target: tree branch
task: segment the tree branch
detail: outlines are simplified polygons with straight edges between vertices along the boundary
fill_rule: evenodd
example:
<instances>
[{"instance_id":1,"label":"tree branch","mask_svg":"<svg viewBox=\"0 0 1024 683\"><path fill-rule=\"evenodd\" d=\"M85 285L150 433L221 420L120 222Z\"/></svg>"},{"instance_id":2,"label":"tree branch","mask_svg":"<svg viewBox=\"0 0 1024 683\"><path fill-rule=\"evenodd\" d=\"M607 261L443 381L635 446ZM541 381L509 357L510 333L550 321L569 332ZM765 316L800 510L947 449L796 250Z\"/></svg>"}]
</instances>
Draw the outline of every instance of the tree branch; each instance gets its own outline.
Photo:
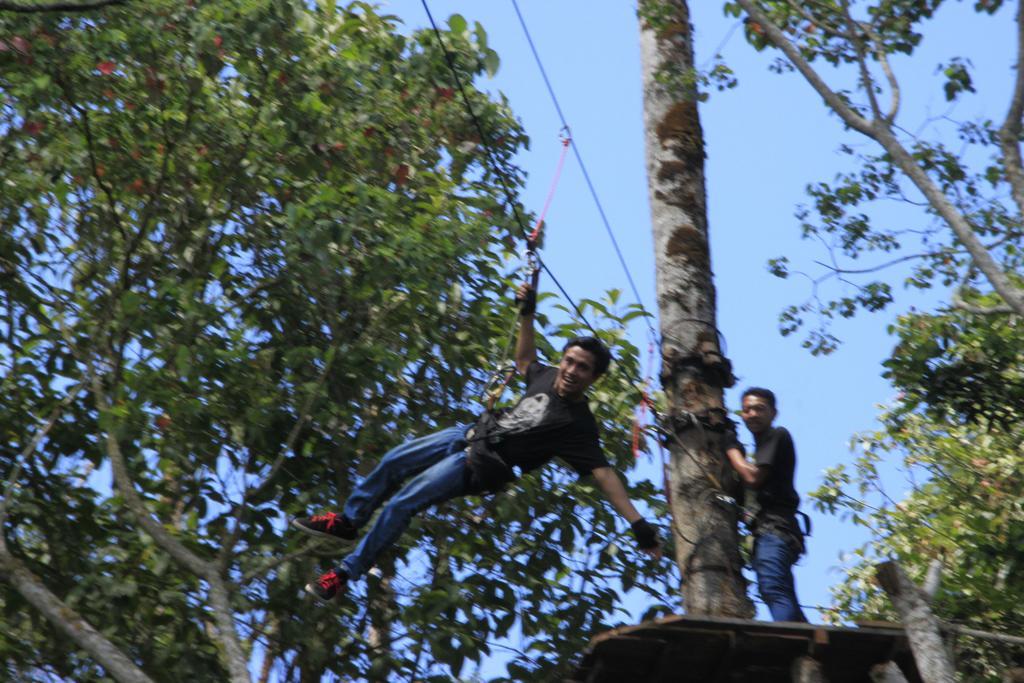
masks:
<instances>
[{"instance_id":1,"label":"tree branch","mask_svg":"<svg viewBox=\"0 0 1024 683\"><path fill-rule=\"evenodd\" d=\"M1012 314L1016 312L1014 308L1006 304L998 306L984 307L967 303L961 296L959 292L954 292L952 296L952 301L954 308L974 314L983 315Z\"/></svg>"},{"instance_id":2,"label":"tree branch","mask_svg":"<svg viewBox=\"0 0 1024 683\"><path fill-rule=\"evenodd\" d=\"M218 573L212 572L207 579L209 597L216 625L215 634L215 639L221 647L222 658L228 666L232 683L251 683L247 658L239 640L234 621L234 615L230 601L230 592L227 585Z\"/></svg>"},{"instance_id":3,"label":"tree branch","mask_svg":"<svg viewBox=\"0 0 1024 683\"><path fill-rule=\"evenodd\" d=\"M272 670L274 662L277 656L278 646L273 640L277 630L277 624L275 619L269 626L271 630L267 643L264 647L264 656L257 683L267 683Z\"/></svg>"},{"instance_id":4,"label":"tree branch","mask_svg":"<svg viewBox=\"0 0 1024 683\"><path fill-rule=\"evenodd\" d=\"M219 646L233 683L250 683L246 658L234 627L228 589L217 564L203 559L191 551L151 515L144 501L136 490L119 443L109 429L104 436L116 486L139 524L148 535L180 565L207 583L208 594L215 622L214 637ZM101 410L108 410L111 405L97 373L93 371L91 376L93 393Z\"/></svg>"},{"instance_id":5,"label":"tree branch","mask_svg":"<svg viewBox=\"0 0 1024 683\"><path fill-rule=\"evenodd\" d=\"M59 2L51 4L24 4L5 1L0 0L0 11L8 11L18 13L68 12L89 11L105 7L125 4L126 0L93 0L89 2L76 3L70 2Z\"/></svg>"},{"instance_id":6,"label":"tree branch","mask_svg":"<svg viewBox=\"0 0 1024 683\"><path fill-rule=\"evenodd\" d=\"M900 615L919 671L925 683L954 683L955 673L949 661L939 630L939 622L932 612L922 592L909 578L895 561L887 561L876 566L876 577Z\"/></svg>"},{"instance_id":7,"label":"tree branch","mask_svg":"<svg viewBox=\"0 0 1024 683\"><path fill-rule=\"evenodd\" d=\"M926 576L922 588L929 601L933 600L940 584L943 565L941 558L937 557L932 559L928 566Z\"/></svg>"},{"instance_id":8,"label":"tree branch","mask_svg":"<svg viewBox=\"0 0 1024 683\"><path fill-rule=\"evenodd\" d=\"M130 658L106 638L88 622L55 595L19 560L8 550L2 529L0 529L0 571L7 582L30 604L34 607L59 631L63 633L97 661L113 678L121 683L154 683L151 679L132 662Z\"/></svg>"},{"instance_id":9,"label":"tree branch","mask_svg":"<svg viewBox=\"0 0 1024 683\"><path fill-rule=\"evenodd\" d=\"M873 683L908 683L900 668L892 661L877 664L872 667L869 673L870 678Z\"/></svg>"},{"instance_id":10,"label":"tree branch","mask_svg":"<svg viewBox=\"0 0 1024 683\"><path fill-rule=\"evenodd\" d=\"M856 32L858 25L854 20L850 12L848 0L844 0L841 4L847 25L846 39L854 48L863 86L868 98L873 117L877 120L884 120L875 92L876 85L868 67L863 43Z\"/></svg>"},{"instance_id":11,"label":"tree branch","mask_svg":"<svg viewBox=\"0 0 1024 683\"><path fill-rule=\"evenodd\" d=\"M57 630L61 631L101 664L111 676L123 683L153 683L122 651L55 595L19 560L9 552L3 530L11 498L11 491L20 474L23 461L31 455L53 427L63 410L74 398L83 386L84 382L72 388L58 406L54 408L44 427L38 431L31 441L19 455L11 474L5 484L3 498L0 502L0 566L5 578L24 599L41 613Z\"/></svg>"},{"instance_id":12,"label":"tree branch","mask_svg":"<svg viewBox=\"0 0 1024 683\"><path fill-rule=\"evenodd\" d=\"M846 38L845 34L838 28L825 21L821 16L816 16L812 14L804 7L802 3L795 0L786 0L786 3L789 8L799 13L813 26L820 29L825 34L837 38Z\"/></svg>"},{"instance_id":13,"label":"tree branch","mask_svg":"<svg viewBox=\"0 0 1024 683\"><path fill-rule=\"evenodd\" d=\"M867 35L874 45L873 52L889 84L891 93L890 107L884 118L887 123L892 124L898 113L901 101L901 90L885 51L883 42L877 32L867 22L859 22L858 26Z\"/></svg>"},{"instance_id":14,"label":"tree branch","mask_svg":"<svg viewBox=\"0 0 1024 683\"><path fill-rule=\"evenodd\" d=\"M98 185L107 199L108 208L122 238L126 240L127 236L120 217L112 191L107 183L103 181L103 174L100 170L96 155L96 147L90 121L88 110L78 105L68 84L61 73L55 71L54 79L60 87L65 96L66 101L71 110L79 115L82 125L82 132L85 139L91 171Z\"/></svg>"},{"instance_id":15,"label":"tree branch","mask_svg":"<svg viewBox=\"0 0 1024 683\"><path fill-rule=\"evenodd\" d=\"M228 567L236 544L241 536L243 519L248 506L248 501L259 495L272 481L283 465L288 453L292 449L301 429L311 417L311 410L320 388L326 380L334 360L341 352L337 350L326 362L317 379L314 390L310 392L301 408L299 416L287 437L285 442L267 474L260 483L245 491L233 514L234 525L226 527L222 538L221 549L218 555L218 564L222 572ZM385 306L379 313L376 319L372 320L353 338L349 342L349 346L353 346L368 334L376 330L380 322L384 320L389 312L395 308L401 301L395 301Z\"/></svg>"},{"instance_id":16,"label":"tree branch","mask_svg":"<svg viewBox=\"0 0 1024 683\"><path fill-rule=\"evenodd\" d=\"M907 261L931 257L936 255L936 252L925 252L903 256L874 266L858 269L847 269L839 267L837 264L830 265L819 261L815 261L816 264L830 270L835 274L864 274L876 272Z\"/></svg>"},{"instance_id":17,"label":"tree branch","mask_svg":"<svg viewBox=\"0 0 1024 683\"><path fill-rule=\"evenodd\" d=\"M871 123L858 113L828 86L780 29L756 6L753 0L737 0L738 4L761 26L772 43L784 53L789 60L826 102L831 109L836 112L848 126L872 138L873 132Z\"/></svg>"},{"instance_id":18,"label":"tree branch","mask_svg":"<svg viewBox=\"0 0 1024 683\"><path fill-rule=\"evenodd\" d=\"M194 106L194 93L190 87L185 109L185 118L180 136L173 141L167 131L167 123L165 117L161 127L163 134L163 151L158 179L149 197L138 221L138 229L133 239L128 241L125 251L124 261L125 265L122 279L123 287L126 291L130 287L129 277L131 257L149 232L149 226L166 183L172 155L176 152L180 142L188 136L193 122ZM161 115L165 112L162 98L160 107ZM157 62L154 56L153 61Z\"/></svg>"},{"instance_id":19,"label":"tree branch","mask_svg":"<svg viewBox=\"0 0 1024 683\"><path fill-rule=\"evenodd\" d=\"M1024 2L1019 2L1017 14L1017 54L1016 75L1010 107L1006 119L998 132L998 136L1004 159L1004 165L1011 192L1020 212L1024 215L1024 169L1022 163L1020 148L1020 140L1022 121L1024 114Z\"/></svg>"},{"instance_id":20,"label":"tree branch","mask_svg":"<svg viewBox=\"0 0 1024 683\"><path fill-rule=\"evenodd\" d=\"M82 383L72 387L72 389L59 405L54 408L44 427L37 432L30 442L17 457L14 467L8 479L4 484L3 497L0 501L0 534L5 523L11 497L11 492L17 480L20 476L23 461L32 454L49 432L59 418L62 411L67 406L82 387Z\"/></svg>"},{"instance_id":21,"label":"tree branch","mask_svg":"<svg viewBox=\"0 0 1024 683\"><path fill-rule=\"evenodd\" d=\"M909 177L926 198L933 209L948 224L955 235L967 250L975 264L997 292L1017 313L1024 315L1024 291L1015 287L1006 274L988 251L975 232L967 219L953 205L948 198L925 171L913 158L888 128L880 128L868 135L874 139L890 154L898 168Z\"/></svg>"},{"instance_id":22,"label":"tree branch","mask_svg":"<svg viewBox=\"0 0 1024 683\"><path fill-rule=\"evenodd\" d=\"M1024 637L978 630L957 624L947 623L941 623L942 630L956 633L961 635L1000 642L1018 645L1024 645Z\"/></svg>"},{"instance_id":23,"label":"tree branch","mask_svg":"<svg viewBox=\"0 0 1024 683\"><path fill-rule=\"evenodd\" d=\"M325 543L328 539L317 539L312 541L306 546L299 550L286 555L276 557L245 573L240 580L240 584L245 584L267 573L277 567L288 562L305 556L315 551Z\"/></svg>"},{"instance_id":24,"label":"tree branch","mask_svg":"<svg viewBox=\"0 0 1024 683\"><path fill-rule=\"evenodd\" d=\"M181 565L199 577L203 577L210 573L212 564L196 555L177 539L160 523L152 517L143 500L136 490L119 443L112 431L107 430L104 436L115 484L124 497L126 503L140 525L157 543ZM98 375L94 370L92 380L92 388L97 404L101 411L109 409L111 405Z\"/></svg>"},{"instance_id":25,"label":"tree branch","mask_svg":"<svg viewBox=\"0 0 1024 683\"><path fill-rule=\"evenodd\" d=\"M888 125L874 125L855 111L829 87L785 35L757 6L753 0L737 0L738 4L756 21L761 24L767 36L785 55L824 99L829 107L840 116L847 125L879 143L892 158L895 164L918 188L938 215L944 220L967 250L974 262L996 291L1016 313L1024 315L1024 291L1013 286L1006 274L978 238L969 222L957 209L895 136ZM1018 69L1018 83L1007 129L1020 135L1020 113L1024 108L1024 76ZM1015 137L1010 154L1016 161L1016 170L1020 170L1020 157L1019 148ZM1024 4L1018 11L1019 33L1024 33ZM1024 191L1024 170L1022 172L1020 188ZM1024 208L1024 192L1021 193L1021 204Z\"/></svg>"},{"instance_id":26,"label":"tree branch","mask_svg":"<svg viewBox=\"0 0 1024 683\"><path fill-rule=\"evenodd\" d=\"M790 680L794 683L826 683L827 679L824 676L821 663L808 655L804 655L794 659L791 668Z\"/></svg>"},{"instance_id":27,"label":"tree branch","mask_svg":"<svg viewBox=\"0 0 1024 683\"><path fill-rule=\"evenodd\" d=\"M233 514L234 526L226 527L222 539L221 549L218 555L218 563L222 570L227 568L230 563L234 549L241 535L243 518L248 507L248 501L255 497L269 485L283 465L288 453L293 447L301 429L310 418L312 406L332 366L333 357L326 362L315 384L314 390L310 392L300 410L300 414L288 435L269 471L260 483L245 491Z\"/></svg>"}]
</instances>

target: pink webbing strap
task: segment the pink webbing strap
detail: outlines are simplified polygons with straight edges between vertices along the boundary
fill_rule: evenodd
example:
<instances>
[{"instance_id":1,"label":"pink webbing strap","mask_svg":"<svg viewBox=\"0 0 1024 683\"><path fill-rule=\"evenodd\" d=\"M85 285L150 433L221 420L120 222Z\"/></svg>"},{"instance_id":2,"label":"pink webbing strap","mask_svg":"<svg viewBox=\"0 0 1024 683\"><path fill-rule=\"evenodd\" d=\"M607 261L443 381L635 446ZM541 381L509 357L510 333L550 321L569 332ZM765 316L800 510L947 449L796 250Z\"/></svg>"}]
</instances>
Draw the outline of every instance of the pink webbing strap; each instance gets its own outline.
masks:
<instances>
[{"instance_id":1,"label":"pink webbing strap","mask_svg":"<svg viewBox=\"0 0 1024 683\"><path fill-rule=\"evenodd\" d=\"M561 140L562 144L562 149L550 187L544 205L533 230L526 238L528 253L532 267L530 282L532 290L536 291L538 286L540 273L540 266L534 253L536 245L543 223L556 191L571 141L567 129L562 129L565 133ZM487 404L487 410L490 411L511 380L516 371L512 370L506 374L502 383L498 389L491 392Z\"/></svg>"},{"instance_id":2,"label":"pink webbing strap","mask_svg":"<svg viewBox=\"0 0 1024 683\"><path fill-rule=\"evenodd\" d=\"M564 164L571 141L567 130L562 138L562 150L557 164L555 173L546 198L544 205L533 230L527 238L528 243L532 246L536 241L540 233L545 218L552 201L558 185Z\"/></svg>"}]
</instances>

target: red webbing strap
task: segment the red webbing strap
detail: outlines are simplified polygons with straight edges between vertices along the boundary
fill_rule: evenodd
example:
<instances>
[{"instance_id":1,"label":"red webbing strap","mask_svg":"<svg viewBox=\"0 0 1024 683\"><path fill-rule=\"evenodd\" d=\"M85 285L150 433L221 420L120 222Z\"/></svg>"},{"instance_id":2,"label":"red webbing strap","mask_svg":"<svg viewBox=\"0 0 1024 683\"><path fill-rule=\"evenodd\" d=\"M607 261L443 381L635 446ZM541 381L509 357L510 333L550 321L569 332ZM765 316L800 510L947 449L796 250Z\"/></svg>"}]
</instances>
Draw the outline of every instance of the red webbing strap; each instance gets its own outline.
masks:
<instances>
[{"instance_id":1,"label":"red webbing strap","mask_svg":"<svg viewBox=\"0 0 1024 683\"><path fill-rule=\"evenodd\" d=\"M649 400L647 394L646 387L644 387L640 402L635 413L632 434L632 451L634 459L638 459L640 447L640 440Z\"/></svg>"},{"instance_id":2,"label":"red webbing strap","mask_svg":"<svg viewBox=\"0 0 1024 683\"><path fill-rule=\"evenodd\" d=\"M654 409L654 405L648 394L648 389L653 371L653 363L655 348L655 342L652 338L649 343L648 356L648 371L641 390L642 394L633 427L633 450L634 460L639 456L640 436L643 431L644 420L648 408L652 409L656 424L659 417ZM659 433L655 437L662 465L664 491L669 510L672 506L672 492L669 460L660 435Z\"/></svg>"},{"instance_id":3,"label":"red webbing strap","mask_svg":"<svg viewBox=\"0 0 1024 683\"><path fill-rule=\"evenodd\" d=\"M635 413L632 438L632 452L635 460L639 455L641 434L644 428L645 420L648 407L654 407L648 395L648 390L651 380L651 374L653 370L653 362L655 347L653 339L649 342L647 366L648 370L641 388L641 396L639 404Z\"/></svg>"}]
</instances>

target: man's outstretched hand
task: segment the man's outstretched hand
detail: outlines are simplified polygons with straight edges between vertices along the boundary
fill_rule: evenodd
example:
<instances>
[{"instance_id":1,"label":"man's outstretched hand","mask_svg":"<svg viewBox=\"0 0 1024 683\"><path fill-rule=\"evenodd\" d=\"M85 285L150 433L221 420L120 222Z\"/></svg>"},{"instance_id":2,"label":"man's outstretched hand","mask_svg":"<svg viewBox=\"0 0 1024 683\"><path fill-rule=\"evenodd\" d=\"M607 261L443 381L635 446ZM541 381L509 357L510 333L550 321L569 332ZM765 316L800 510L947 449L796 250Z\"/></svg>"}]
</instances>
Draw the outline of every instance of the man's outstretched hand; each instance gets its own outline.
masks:
<instances>
[{"instance_id":1,"label":"man's outstretched hand","mask_svg":"<svg viewBox=\"0 0 1024 683\"><path fill-rule=\"evenodd\" d=\"M646 554L654 559L661 559L662 555L662 547L658 539L656 529L644 519L642 518L632 523L631 528L633 534L636 539L638 547Z\"/></svg>"},{"instance_id":2,"label":"man's outstretched hand","mask_svg":"<svg viewBox=\"0 0 1024 683\"><path fill-rule=\"evenodd\" d=\"M521 315L525 316L534 314L536 307L536 291L529 283L523 283L518 288L516 294L516 301Z\"/></svg>"}]
</instances>

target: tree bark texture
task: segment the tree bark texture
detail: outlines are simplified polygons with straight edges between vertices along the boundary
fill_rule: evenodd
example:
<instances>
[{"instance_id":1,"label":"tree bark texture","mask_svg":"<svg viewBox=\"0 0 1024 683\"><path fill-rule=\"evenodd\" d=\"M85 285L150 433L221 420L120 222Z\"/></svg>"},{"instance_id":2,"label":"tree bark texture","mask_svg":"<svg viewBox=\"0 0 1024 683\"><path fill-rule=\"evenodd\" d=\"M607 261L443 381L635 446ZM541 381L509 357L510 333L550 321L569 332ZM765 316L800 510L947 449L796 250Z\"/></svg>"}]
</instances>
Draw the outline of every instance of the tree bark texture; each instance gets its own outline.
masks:
<instances>
[{"instance_id":1,"label":"tree bark texture","mask_svg":"<svg viewBox=\"0 0 1024 683\"><path fill-rule=\"evenodd\" d=\"M907 680L898 666L895 662L890 661L884 663L875 665L871 670L869 674L873 683L907 683Z\"/></svg>"},{"instance_id":2,"label":"tree bark texture","mask_svg":"<svg viewBox=\"0 0 1024 683\"><path fill-rule=\"evenodd\" d=\"M736 481L721 455L720 434L679 419L689 413L700 416L710 423L723 421L723 387L732 384L732 374L718 354L719 350L708 236L704 172L704 142L697 107L690 14L686 0L646 0L640 3L640 36L643 78L646 157L655 251L658 302L661 325L662 384L668 398L670 424L660 425L674 432L670 442L672 491L671 507L676 555L683 579L682 596L688 614L750 618L754 612L741 571L735 506L722 502L721 493L737 496ZM729 491L722 491L722 481L728 482Z\"/></svg>"},{"instance_id":3,"label":"tree bark texture","mask_svg":"<svg viewBox=\"0 0 1024 683\"><path fill-rule=\"evenodd\" d=\"M899 613L910 643L918 671L925 683L954 683L955 673L947 655L946 648L941 637L939 621L934 615L924 594L910 579L896 562L888 561L876 566L876 577Z\"/></svg>"},{"instance_id":4,"label":"tree bark texture","mask_svg":"<svg viewBox=\"0 0 1024 683\"><path fill-rule=\"evenodd\" d=\"M1006 671L1003 676L1002 683L1024 683L1024 668L1017 667Z\"/></svg>"},{"instance_id":5,"label":"tree bark texture","mask_svg":"<svg viewBox=\"0 0 1024 683\"><path fill-rule=\"evenodd\" d=\"M809 656L802 656L794 660L791 670L791 679L793 683L828 683L823 673L821 666L818 661Z\"/></svg>"}]
</instances>

